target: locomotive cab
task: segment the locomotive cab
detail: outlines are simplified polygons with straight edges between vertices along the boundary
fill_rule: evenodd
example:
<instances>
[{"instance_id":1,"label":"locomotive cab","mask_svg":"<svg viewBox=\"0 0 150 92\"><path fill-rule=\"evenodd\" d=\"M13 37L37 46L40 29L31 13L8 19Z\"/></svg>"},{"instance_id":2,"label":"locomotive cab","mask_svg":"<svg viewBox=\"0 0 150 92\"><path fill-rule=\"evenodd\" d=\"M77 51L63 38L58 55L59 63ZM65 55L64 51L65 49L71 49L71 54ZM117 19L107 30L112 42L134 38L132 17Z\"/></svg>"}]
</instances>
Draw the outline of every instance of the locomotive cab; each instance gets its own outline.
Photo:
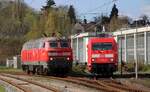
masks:
<instances>
[{"instance_id":1,"label":"locomotive cab","mask_svg":"<svg viewBox=\"0 0 150 92\"><path fill-rule=\"evenodd\" d=\"M61 41L50 41L46 42L46 48L48 52L48 59L49 57L48 67L52 68L51 69L51 70L56 71L64 70L66 73L69 69L70 71L72 66L72 60L73 62L72 57L72 50L68 41L64 40L59 40Z\"/></svg>"},{"instance_id":2,"label":"locomotive cab","mask_svg":"<svg viewBox=\"0 0 150 92\"><path fill-rule=\"evenodd\" d=\"M91 38L88 45L88 70L93 73L100 74L111 74L115 71L117 70L118 55L117 52L118 54L117 49L117 44L113 38Z\"/></svg>"}]
</instances>

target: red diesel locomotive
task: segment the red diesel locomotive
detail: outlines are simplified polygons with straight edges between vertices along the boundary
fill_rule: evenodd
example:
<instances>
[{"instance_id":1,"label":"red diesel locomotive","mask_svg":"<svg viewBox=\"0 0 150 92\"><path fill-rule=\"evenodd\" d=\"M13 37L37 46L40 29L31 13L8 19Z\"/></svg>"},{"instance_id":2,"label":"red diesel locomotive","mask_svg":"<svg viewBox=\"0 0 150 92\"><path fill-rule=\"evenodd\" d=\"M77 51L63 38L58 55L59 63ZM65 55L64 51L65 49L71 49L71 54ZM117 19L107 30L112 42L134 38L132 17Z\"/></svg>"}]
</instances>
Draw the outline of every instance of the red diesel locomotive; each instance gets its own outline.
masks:
<instances>
[{"instance_id":1,"label":"red diesel locomotive","mask_svg":"<svg viewBox=\"0 0 150 92\"><path fill-rule=\"evenodd\" d=\"M95 38L90 38L88 44L88 69L91 73L110 75L112 75L115 70L116 72L118 65L118 55L117 44L114 38L110 37L103 37L101 38L97 37L93 37Z\"/></svg>"},{"instance_id":2,"label":"red diesel locomotive","mask_svg":"<svg viewBox=\"0 0 150 92\"><path fill-rule=\"evenodd\" d=\"M72 60L73 62L72 54L72 50L70 44L70 40L66 39L59 39L55 37L50 37L48 38L43 38L35 40L33 40L26 42L23 46L21 53L22 69L28 73L39 73L37 74L53 72L58 73L66 73L70 71L72 67Z\"/></svg>"}]
</instances>

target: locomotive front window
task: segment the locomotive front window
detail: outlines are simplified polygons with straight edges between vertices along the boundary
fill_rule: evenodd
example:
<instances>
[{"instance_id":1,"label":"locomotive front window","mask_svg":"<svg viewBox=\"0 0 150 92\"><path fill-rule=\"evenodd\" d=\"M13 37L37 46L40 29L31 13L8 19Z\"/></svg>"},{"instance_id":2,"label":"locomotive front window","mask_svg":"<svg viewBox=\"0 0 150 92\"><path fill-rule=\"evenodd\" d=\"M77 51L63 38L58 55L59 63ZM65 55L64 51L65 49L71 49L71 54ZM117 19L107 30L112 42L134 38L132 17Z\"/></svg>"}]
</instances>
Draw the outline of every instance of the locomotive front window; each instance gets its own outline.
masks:
<instances>
[{"instance_id":1,"label":"locomotive front window","mask_svg":"<svg viewBox=\"0 0 150 92\"><path fill-rule=\"evenodd\" d=\"M69 44L66 42L60 42L61 47L64 48L69 47Z\"/></svg>"},{"instance_id":2,"label":"locomotive front window","mask_svg":"<svg viewBox=\"0 0 150 92\"><path fill-rule=\"evenodd\" d=\"M57 48L58 47L58 43L56 42L50 42L50 47L55 48Z\"/></svg>"},{"instance_id":3,"label":"locomotive front window","mask_svg":"<svg viewBox=\"0 0 150 92\"><path fill-rule=\"evenodd\" d=\"M92 45L92 49L95 50L111 50L112 48L112 43L95 43Z\"/></svg>"}]
</instances>

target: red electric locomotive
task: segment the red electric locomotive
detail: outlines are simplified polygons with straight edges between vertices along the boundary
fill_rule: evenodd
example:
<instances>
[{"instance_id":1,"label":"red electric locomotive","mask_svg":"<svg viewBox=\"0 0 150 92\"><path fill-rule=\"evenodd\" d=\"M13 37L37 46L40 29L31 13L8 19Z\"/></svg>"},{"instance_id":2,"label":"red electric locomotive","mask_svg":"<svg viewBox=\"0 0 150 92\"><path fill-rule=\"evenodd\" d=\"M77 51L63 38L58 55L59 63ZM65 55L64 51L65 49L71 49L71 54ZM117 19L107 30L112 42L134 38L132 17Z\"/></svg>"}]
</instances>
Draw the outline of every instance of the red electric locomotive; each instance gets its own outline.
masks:
<instances>
[{"instance_id":1,"label":"red electric locomotive","mask_svg":"<svg viewBox=\"0 0 150 92\"><path fill-rule=\"evenodd\" d=\"M34 75L34 73L38 73L38 74L51 72L60 73L66 73L70 71L72 67L72 60L73 62L72 54L72 50L70 46L70 40L66 39L59 39L55 37L50 37L48 38L43 38L35 40L31 40L31 41L25 43L23 46L21 53L22 66L23 70L29 73L32 72Z\"/></svg>"},{"instance_id":2,"label":"red electric locomotive","mask_svg":"<svg viewBox=\"0 0 150 92\"><path fill-rule=\"evenodd\" d=\"M91 73L110 75L114 74L112 73L117 70L118 61L118 57L117 44L114 38L110 37L112 38L109 37L105 38L106 37L98 38L100 37L96 37L94 38L90 38L88 44L88 69Z\"/></svg>"}]
</instances>

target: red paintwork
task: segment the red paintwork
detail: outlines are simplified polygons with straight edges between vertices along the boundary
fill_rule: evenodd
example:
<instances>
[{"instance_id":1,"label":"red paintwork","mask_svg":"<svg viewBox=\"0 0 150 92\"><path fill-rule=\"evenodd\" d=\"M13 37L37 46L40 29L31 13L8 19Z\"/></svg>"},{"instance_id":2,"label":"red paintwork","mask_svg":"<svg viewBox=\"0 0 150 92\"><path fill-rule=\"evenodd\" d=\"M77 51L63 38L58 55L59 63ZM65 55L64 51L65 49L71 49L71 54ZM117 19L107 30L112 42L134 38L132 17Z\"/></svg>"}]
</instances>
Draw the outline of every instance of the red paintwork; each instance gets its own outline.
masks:
<instances>
[{"instance_id":1,"label":"red paintwork","mask_svg":"<svg viewBox=\"0 0 150 92\"><path fill-rule=\"evenodd\" d=\"M63 57L62 53L64 52L68 52L71 53L70 55L66 56L65 55L66 59L68 56L70 60L68 61L73 61L72 57L72 50L70 46L68 48L60 48L62 47L55 48L51 48L48 43L50 42L46 41L43 43L45 43L45 47L41 48L37 48L27 49L22 49L21 54L21 60L24 65L24 63L28 63L32 64L33 63L44 62L48 63L46 62L50 62L50 58L52 57ZM59 56L58 55L56 56L49 56L48 53L50 52L54 52L59 53ZM58 39L57 42L59 44L60 44ZM68 41L69 45L70 45L70 41ZM34 45L34 42L33 43Z\"/></svg>"},{"instance_id":2,"label":"red paintwork","mask_svg":"<svg viewBox=\"0 0 150 92\"><path fill-rule=\"evenodd\" d=\"M91 64L92 66L92 63L103 64L110 64L110 63L115 65L116 67L118 63L118 53L117 48L118 50L117 46L118 47L116 42L114 38L98 38L94 37L96 38L90 38L88 45L88 69L90 72L92 68ZM106 42L112 43L112 49L110 50L92 50L92 44L95 43L108 43ZM97 58L94 58L94 62L92 61L93 57L92 59L92 54L100 54L101 56ZM113 54L113 58L112 56L113 61L109 60L112 58L107 58L106 59L105 54Z\"/></svg>"}]
</instances>

